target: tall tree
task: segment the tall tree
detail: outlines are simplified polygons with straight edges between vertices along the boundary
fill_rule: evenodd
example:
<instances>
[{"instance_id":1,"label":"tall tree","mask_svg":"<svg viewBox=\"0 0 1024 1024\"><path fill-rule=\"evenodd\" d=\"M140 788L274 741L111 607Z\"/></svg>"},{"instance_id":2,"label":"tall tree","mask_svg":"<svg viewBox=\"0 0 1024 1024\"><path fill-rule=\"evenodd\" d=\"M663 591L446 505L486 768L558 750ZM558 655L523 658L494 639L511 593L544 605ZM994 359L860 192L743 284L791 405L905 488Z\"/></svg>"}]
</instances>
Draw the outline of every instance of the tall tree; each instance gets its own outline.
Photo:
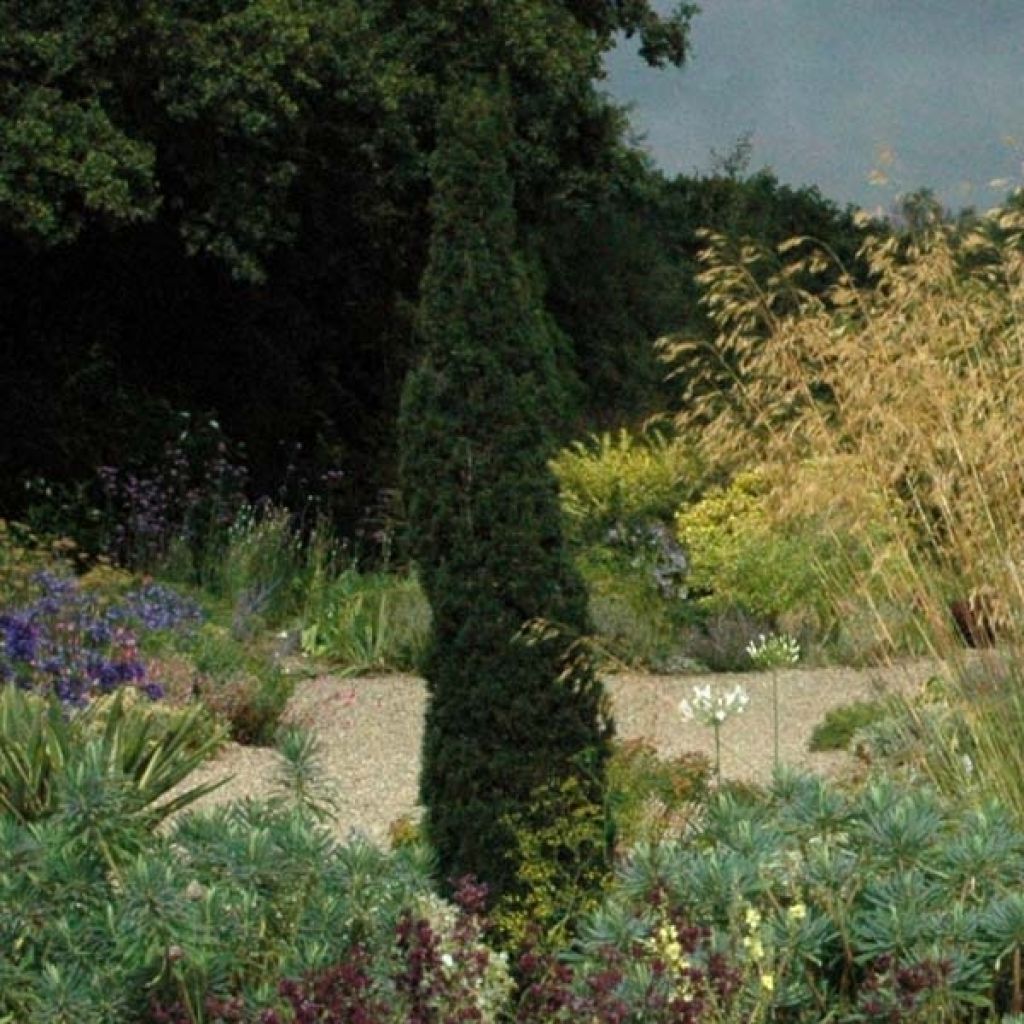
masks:
<instances>
[{"instance_id":1,"label":"tall tree","mask_svg":"<svg viewBox=\"0 0 1024 1024\"><path fill-rule=\"evenodd\" d=\"M505 66L517 101L510 161L520 215L540 230L562 209L592 205L630 174L622 114L596 89L602 55L622 32L639 34L647 61L682 62L691 7L660 16L651 0L311 0L0 0L0 260L13 271L0 282L0 358L14 370L0 384L0 511L19 513L26 476L81 480L100 462L131 459L136 439L154 434L149 408L215 409L228 434L246 442L257 481L270 482L285 468L280 438L296 439L332 468L343 467L355 515L379 487L394 484L394 425L402 380L416 353L411 321L428 246L428 158L434 147L438 106L444 93L481 68Z\"/></svg>"},{"instance_id":2,"label":"tall tree","mask_svg":"<svg viewBox=\"0 0 1024 1024\"><path fill-rule=\"evenodd\" d=\"M547 467L549 406L557 390L550 324L532 292L530 276L517 252L516 216L506 156L513 141L507 92L480 84L454 92L442 112L438 147L432 165L434 222L418 320L426 355L405 386L400 423L403 480L414 554L433 613L433 644L425 668L429 694L421 782L427 829L446 877L470 872L489 883L501 900L529 899L529 884L521 872L522 829L544 831L572 819L592 822L590 840L558 854L576 876L599 873L605 854L602 814L604 771L612 730L602 685L566 637L586 630L586 594L563 546L556 483ZM538 619L559 627L530 640L523 629ZM544 794L559 793L557 810Z\"/></svg>"}]
</instances>

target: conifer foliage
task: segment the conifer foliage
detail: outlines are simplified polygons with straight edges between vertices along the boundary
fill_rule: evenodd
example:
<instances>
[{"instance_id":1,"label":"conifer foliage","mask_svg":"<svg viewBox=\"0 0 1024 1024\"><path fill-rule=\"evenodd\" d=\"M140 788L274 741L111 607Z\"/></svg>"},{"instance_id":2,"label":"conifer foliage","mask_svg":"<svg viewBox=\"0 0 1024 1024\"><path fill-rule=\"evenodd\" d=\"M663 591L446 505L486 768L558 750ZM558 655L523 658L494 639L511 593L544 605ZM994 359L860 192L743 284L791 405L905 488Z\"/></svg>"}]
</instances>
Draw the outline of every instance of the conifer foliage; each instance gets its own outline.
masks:
<instances>
[{"instance_id":1,"label":"conifer foliage","mask_svg":"<svg viewBox=\"0 0 1024 1024\"><path fill-rule=\"evenodd\" d=\"M428 265L422 281L419 320L425 358L405 383L401 416L402 476L413 550L433 612L433 633L425 671L429 694L420 785L428 837L437 850L444 879L471 872L491 886L493 894L531 905L522 864L523 827L548 835L556 824L551 815L599 822L612 726L602 685L568 638L587 628L586 594L562 544L556 482L547 467L550 446L545 425L557 387L550 323L531 292L531 281L516 247L516 217L506 159L513 138L507 87L478 82L451 97L443 109L432 170L434 224ZM555 854L576 879L592 877L605 853L601 835ZM524 637L522 628L535 619L558 625L538 638Z\"/></svg>"}]
</instances>

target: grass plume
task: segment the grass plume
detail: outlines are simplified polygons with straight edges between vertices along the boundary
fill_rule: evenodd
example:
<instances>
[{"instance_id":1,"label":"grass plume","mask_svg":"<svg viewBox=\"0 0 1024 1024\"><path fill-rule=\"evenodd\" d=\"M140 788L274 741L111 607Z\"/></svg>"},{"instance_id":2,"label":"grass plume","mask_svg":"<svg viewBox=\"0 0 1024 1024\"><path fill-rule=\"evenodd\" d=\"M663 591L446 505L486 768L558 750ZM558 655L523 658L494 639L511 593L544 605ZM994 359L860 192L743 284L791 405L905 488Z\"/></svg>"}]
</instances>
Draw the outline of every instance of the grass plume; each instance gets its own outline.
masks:
<instances>
[{"instance_id":1,"label":"grass plume","mask_svg":"<svg viewBox=\"0 0 1024 1024\"><path fill-rule=\"evenodd\" d=\"M808 238L791 239L775 255L744 244L736 252L722 237L709 234L701 279L718 334L712 343L667 342L665 358L697 368L688 378L680 428L702 439L702 458L731 473L757 466L772 475L771 510L781 524L813 515L835 542L821 566L840 617L854 608L869 621L875 650L890 656L910 649L933 656L944 665L968 728L970 754L939 743L929 768L948 782L959 772L1008 802L1024 821L1024 797L1019 790L1024 728L1024 457L1024 336L1020 317L1024 293L1024 217L1011 209L995 211L970 232L943 225L912 239L894 235L868 238L860 255L870 269L870 285L858 287L844 268L826 288L807 287L832 258ZM996 650L970 653L964 645L964 620L977 629L974 641L997 640Z\"/></svg>"}]
</instances>

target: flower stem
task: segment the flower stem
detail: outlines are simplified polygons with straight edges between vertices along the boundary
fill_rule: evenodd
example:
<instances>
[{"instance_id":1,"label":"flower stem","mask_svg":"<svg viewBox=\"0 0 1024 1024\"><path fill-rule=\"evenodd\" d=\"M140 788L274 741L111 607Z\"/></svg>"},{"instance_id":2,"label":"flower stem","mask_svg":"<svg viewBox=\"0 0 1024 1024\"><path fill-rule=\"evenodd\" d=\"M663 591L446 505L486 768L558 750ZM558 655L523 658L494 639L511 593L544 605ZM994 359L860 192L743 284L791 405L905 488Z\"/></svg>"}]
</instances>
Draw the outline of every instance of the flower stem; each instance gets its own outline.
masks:
<instances>
[{"instance_id":1,"label":"flower stem","mask_svg":"<svg viewBox=\"0 0 1024 1024\"><path fill-rule=\"evenodd\" d=\"M778 673L773 671L772 676L773 729L774 773L778 774L780 766L779 731L779 712L778 689Z\"/></svg>"},{"instance_id":2,"label":"flower stem","mask_svg":"<svg viewBox=\"0 0 1024 1024\"><path fill-rule=\"evenodd\" d=\"M722 782L720 740L720 724L715 720L714 725L715 751L715 772L717 782L720 788Z\"/></svg>"}]
</instances>

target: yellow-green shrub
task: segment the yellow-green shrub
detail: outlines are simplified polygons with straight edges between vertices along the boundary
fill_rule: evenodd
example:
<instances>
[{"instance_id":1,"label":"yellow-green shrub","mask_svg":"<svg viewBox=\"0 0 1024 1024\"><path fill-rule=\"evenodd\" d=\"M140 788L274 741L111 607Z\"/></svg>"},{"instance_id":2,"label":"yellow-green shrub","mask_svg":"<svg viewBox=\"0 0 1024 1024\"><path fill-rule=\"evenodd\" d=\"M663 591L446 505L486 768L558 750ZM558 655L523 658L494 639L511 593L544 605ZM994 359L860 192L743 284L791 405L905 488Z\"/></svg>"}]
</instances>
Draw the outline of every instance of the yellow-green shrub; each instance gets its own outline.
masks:
<instances>
[{"instance_id":1,"label":"yellow-green shrub","mask_svg":"<svg viewBox=\"0 0 1024 1024\"><path fill-rule=\"evenodd\" d=\"M587 798L588 791L578 778L570 777L538 788L529 807L505 823L515 835L510 861L515 864L515 889L501 897L489 916L501 947L514 952L534 943L549 950L565 944L579 918L596 907L611 876L611 844L613 825L607 814Z\"/></svg>"},{"instance_id":2,"label":"yellow-green shrub","mask_svg":"<svg viewBox=\"0 0 1024 1024\"><path fill-rule=\"evenodd\" d=\"M688 584L699 605L716 613L738 608L764 619L784 620L790 629L808 629L820 637L843 629L844 619L857 617L851 603L837 609L834 595L858 576L894 571L899 549L888 547L890 529L887 511L868 479L846 458L810 460L783 468L769 466L738 473L728 487L712 489L699 503L680 509L676 517L677 533L691 560Z\"/></svg>"},{"instance_id":3,"label":"yellow-green shrub","mask_svg":"<svg viewBox=\"0 0 1024 1024\"><path fill-rule=\"evenodd\" d=\"M739 474L726 489L715 489L694 505L681 509L675 518L678 535L690 558L688 585L703 606L714 612L738 606L756 615L773 618L814 600L821 583L814 561L814 551L808 548L808 538L795 529L785 529L768 513L770 482L765 474L750 472Z\"/></svg>"},{"instance_id":4,"label":"yellow-green shrub","mask_svg":"<svg viewBox=\"0 0 1024 1024\"><path fill-rule=\"evenodd\" d=\"M677 506L695 495L701 474L694 446L684 437L669 437L651 430L638 434L622 428L617 433L602 432L585 441L577 441L561 451L551 462L551 467L559 482L563 517L570 537L577 542L590 543L603 541L610 530L619 525L654 520L669 522Z\"/></svg>"}]
</instances>

